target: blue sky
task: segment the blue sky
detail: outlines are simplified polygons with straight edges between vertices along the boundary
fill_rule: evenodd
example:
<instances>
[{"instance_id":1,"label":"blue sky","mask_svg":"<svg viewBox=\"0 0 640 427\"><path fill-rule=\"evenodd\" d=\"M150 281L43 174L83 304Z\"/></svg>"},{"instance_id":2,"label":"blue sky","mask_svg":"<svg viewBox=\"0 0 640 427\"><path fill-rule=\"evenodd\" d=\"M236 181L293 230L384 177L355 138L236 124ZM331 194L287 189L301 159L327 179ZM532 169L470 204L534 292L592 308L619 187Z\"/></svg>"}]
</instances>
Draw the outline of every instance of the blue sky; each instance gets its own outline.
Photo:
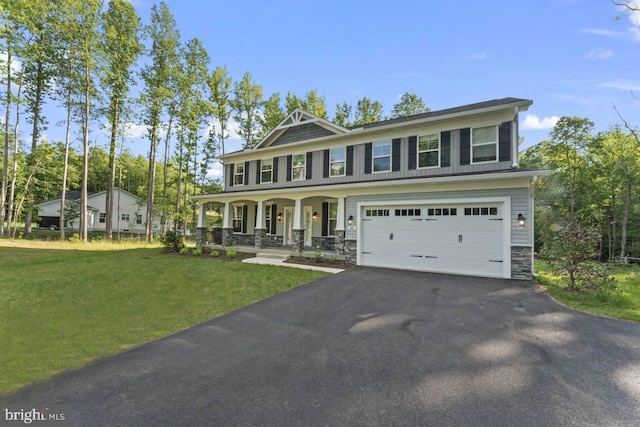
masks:
<instances>
[{"instance_id":1,"label":"blue sky","mask_svg":"<svg viewBox=\"0 0 640 427\"><path fill-rule=\"evenodd\" d=\"M274 92L303 94L315 88L326 99L329 115L333 115L336 103L346 101L352 104L364 96L380 101L388 114L403 92L413 92L421 96L432 110L509 96L532 99L535 103L521 118L521 134L527 147L544 140L558 117L568 115L589 117L600 131L620 121L612 107L614 102L622 114L635 125L640 125L640 102L634 100L629 90L640 90L640 16L628 16L607 0L437 1L244 1L239 2L194 0L168 1L184 42L193 37L201 39L212 59L212 66L226 65L234 79L239 79L245 71L251 71L255 81L263 86L265 98ZM149 22L151 0L134 0L135 5L145 24ZM146 140L132 140L130 146L131 151L144 153L148 149ZM47 133L49 139L59 138L63 131L52 125ZM239 148L240 140L228 144L228 151ZM95 135L99 144L103 136Z\"/></svg>"}]
</instances>

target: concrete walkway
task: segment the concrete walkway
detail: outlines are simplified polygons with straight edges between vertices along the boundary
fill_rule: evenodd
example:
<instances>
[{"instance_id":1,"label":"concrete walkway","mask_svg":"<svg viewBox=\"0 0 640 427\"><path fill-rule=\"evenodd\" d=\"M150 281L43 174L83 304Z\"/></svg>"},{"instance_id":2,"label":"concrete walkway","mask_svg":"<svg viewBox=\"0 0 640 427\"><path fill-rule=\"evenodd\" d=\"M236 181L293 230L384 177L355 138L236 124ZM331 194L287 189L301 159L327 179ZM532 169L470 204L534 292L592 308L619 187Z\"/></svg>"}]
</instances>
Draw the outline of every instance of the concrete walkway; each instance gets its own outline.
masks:
<instances>
[{"instance_id":1,"label":"concrete walkway","mask_svg":"<svg viewBox=\"0 0 640 427\"><path fill-rule=\"evenodd\" d=\"M256 257L252 258L244 259L242 262L254 264L270 265L274 265L288 267L311 270L321 271L335 274L344 271L343 269L325 267L309 265L290 263L286 263L284 259L268 257Z\"/></svg>"}]
</instances>

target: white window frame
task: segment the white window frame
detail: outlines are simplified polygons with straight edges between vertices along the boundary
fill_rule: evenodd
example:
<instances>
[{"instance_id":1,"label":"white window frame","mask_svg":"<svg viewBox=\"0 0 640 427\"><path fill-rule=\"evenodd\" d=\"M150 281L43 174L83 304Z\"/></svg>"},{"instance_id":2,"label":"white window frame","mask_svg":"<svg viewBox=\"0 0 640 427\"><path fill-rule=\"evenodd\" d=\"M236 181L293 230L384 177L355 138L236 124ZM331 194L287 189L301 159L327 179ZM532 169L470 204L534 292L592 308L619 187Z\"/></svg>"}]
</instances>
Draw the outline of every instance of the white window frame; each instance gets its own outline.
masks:
<instances>
[{"instance_id":1,"label":"white window frame","mask_svg":"<svg viewBox=\"0 0 640 427\"><path fill-rule=\"evenodd\" d=\"M328 202L328 207L327 211L328 216L327 221L327 236L330 237L335 237L335 232L337 225L338 207L338 203L337 201L335 202ZM332 205L335 205L335 217L332 217ZM334 223L333 232L332 234L332 231L331 224L333 220Z\"/></svg>"},{"instance_id":2,"label":"white window frame","mask_svg":"<svg viewBox=\"0 0 640 427\"><path fill-rule=\"evenodd\" d=\"M494 163L498 162L499 152L499 132L498 125L489 125L485 126L481 126L475 127L471 129L470 142L470 164L479 164ZM474 145L474 130L479 129L489 128L491 127L495 128L495 141L487 142L480 144ZM477 147L484 147L492 145L495 147L495 160L490 160L474 161L474 149Z\"/></svg>"},{"instance_id":3,"label":"white window frame","mask_svg":"<svg viewBox=\"0 0 640 427\"><path fill-rule=\"evenodd\" d=\"M265 207L265 223L264 223L267 230L267 235L271 235L271 222L272 220L271 215L272 205L270 204L266 204Z\"/></svg>"},{"instance_id":4,"label":"white window frame","mask_svg":"<svg viewBox=\"0 0 640 427\"><path fill-rule=\"evenodd\" d=\"M130 220L130 214L128 213L121 213L121 221L124 221L129 222Z\"/></svg>"},{"instance_id":5,"label":"white window frame","mask_svg":"<svg viewBox=\"0 0 640 427\"><path fill-rule=\"evenodd\" d=\"M136 224L140 224L141 226L142 222L142 214L136 214Z\"/></svg>"},{"instance_id":6,"label":"white window frame","mask_svg":"<svg viewBox=\"0 0 640 427\"><path fill-rule=\"evenodd\" d=\"M271 158L269 159L265 159L261 160L260 173L260 183L263 184L272 183L273 181L273 159ZM269 172L270 179L267 181L268 180L263 180L263 174L267 172ZM270 166L268 170L263 169L268 161L269 166Z\"/></svg>"},{"instance_id":7,"label":"white window frame","mask_svg":"<svg viewBox=\"0 0 640 427\"><path fill-rule=\"evenodd\" d=\"M440 154L441 146L441 142L440 133L435 133L431 134L426 134L418 136L416 143L417 169L425 169L436 168L440 167L440 163L441 153ZM430 166L420 166L420 153L429 153L432 152L437 152L437 164ZM433 137L433 136L437 137L437 149L420 150L420 138L427 137Z\"/></svg>"},{"instance_id":8,"label":"white window frame","mask_svg":"<svg viewBox=\"0 0 640 427\"><path fill-rule=\"evenodd\" d=\"M106 223L106 213L101 212L100 214L99 212L99 223Z\"/></svg>"},{"instance_id":9,"label":"white window frame","mask_svg":"<svg viewBox=\"0 0 640 427\"><path fill-rule=\"evenodd\" d=\"M372 173L386 173L391 172L392 168L392 145L391 141L381 141L379 142L374 142L372 146L372 163L371 167ZM376 171L375 168L375 159L386 158L384 157L388 157L389 161L389 165L388 169L384 170L380 170ZM377 156L375 155L376 147L380 145L387 145L389 149L389 155Z\"/></svg>"},{"instance_id":10,"label":"white window frame","mask_svg":"<svg viewBox=\"0 0 640 427\"><path fill-rule=\"evenodd\" d=\"M237 163L234 165L233 184L235 186L243 186L244 184L244 169L245 165L242 161L242 163ZM236 179L239 175L240 177L240 182L238 183ZM238 171L240 167L242 168L242 172L239 173Z\"/></svg>"},{"instance_id":11,"label":"white window frame","mask_svg":"<svg viewBox=\"0 0 640 427\"><path fill-rule=\"evenodd\" d=\"M298 153L300 154L296 154L292 155L292 161L291 180L294 181L301 181L306 179L306 153ZM296 166L295 161L296 157L301 157L303 161L301 167L300 165ZM301 170L302 170L302 174L300 178L296 178L296 172L295 174L296 169Z\"/></svg>"},{"instance_id":12,"label":"white window frame","mask_svg":"<svg viewBox=\"0 0 640 427\"><path fill-rule=\"evenodd\" d=\"M339 147L330 149L329 158L329 177L341 177L346 176L346 147ZM334 174L333 164L339 164L341 163L343 168L341 174ZM333 151L342 151L342 160L333 160Z\"/></svg>"},{"instance_id":13,"label":"white window frame","mask_svg":"<svg viewBox=\"0 0 640 427\"><path fill-rule=\"evenodd\" d=\"M243 227L244 223L243 213L244 205L233 205L233 210L232 225L234 232L234 233L238 233L242 234ZM235 225L236 221L239 221L239 231L236 231L236 229Z\"/></svg>"}]
</instances>

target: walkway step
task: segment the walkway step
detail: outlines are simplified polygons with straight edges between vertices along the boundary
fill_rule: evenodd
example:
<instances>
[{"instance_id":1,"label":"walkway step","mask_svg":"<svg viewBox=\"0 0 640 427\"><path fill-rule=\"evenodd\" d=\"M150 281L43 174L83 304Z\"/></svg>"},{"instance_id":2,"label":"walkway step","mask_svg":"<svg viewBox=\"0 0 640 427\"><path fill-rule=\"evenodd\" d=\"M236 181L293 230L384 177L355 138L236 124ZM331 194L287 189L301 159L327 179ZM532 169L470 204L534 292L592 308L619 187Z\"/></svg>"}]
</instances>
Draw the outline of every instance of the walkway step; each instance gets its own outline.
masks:
<instances>
[{"instance_id":1,"label":"walkway step","mask_svg":"<svg viewBox=\"0 0 640 427\"><path fill-rule=\"evenodd\" d=\"M257 253L256 256L258 258L265 258L279 260L286 260L290 258L290 256L285 254L264 253Z\"/></svg>"}]
</instances>

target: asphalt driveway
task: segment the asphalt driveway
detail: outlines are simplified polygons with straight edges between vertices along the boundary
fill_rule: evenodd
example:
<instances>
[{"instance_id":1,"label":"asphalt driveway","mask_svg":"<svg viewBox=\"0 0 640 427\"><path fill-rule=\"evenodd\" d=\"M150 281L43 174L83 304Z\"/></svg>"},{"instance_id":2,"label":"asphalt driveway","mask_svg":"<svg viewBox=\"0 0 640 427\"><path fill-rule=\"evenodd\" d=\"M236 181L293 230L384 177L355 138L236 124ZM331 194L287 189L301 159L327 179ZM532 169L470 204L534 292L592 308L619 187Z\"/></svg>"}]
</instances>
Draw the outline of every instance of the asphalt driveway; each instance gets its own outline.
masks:
<instances>
[{"instance_id":1,"label":"asphalt driveway","mask_svg":"<svg viewBox=\"0 0 640 427\"><path fill-rule=\"evenodd\" d=\"M212 426L367 425L582 425L637 425L640 415L640 324L592 316L567 309L537 291L532 283L355 267L244 308L166 338L96 362L0 399L0 406L10 403L69 406L72 425L208 425Z\"/></svg>"}]
</instances>

